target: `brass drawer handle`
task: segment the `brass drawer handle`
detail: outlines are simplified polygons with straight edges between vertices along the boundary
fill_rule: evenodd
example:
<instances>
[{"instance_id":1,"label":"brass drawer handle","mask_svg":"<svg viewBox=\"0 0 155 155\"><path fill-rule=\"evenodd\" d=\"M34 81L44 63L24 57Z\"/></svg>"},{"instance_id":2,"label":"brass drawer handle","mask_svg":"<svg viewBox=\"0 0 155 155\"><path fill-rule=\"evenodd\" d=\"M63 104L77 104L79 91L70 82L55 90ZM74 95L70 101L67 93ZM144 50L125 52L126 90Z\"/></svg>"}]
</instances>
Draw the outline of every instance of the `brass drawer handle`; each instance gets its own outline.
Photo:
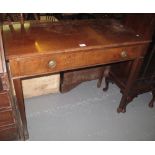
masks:
<instances>
[{"instance_id":1,"label":"brass drawer handle","mask_svg":"<svg viewBox=\"0 0 155 155\"><path fill-rule=\"evenodd\" d=\"M50 60L48 64L49 68L54 68L56 65L56 61L55 60L51 60L51 62Z\"/></svg>"},{"instance_id":2,"label":"brass drawer handle","mask_svg":"<svg viewBox=\"0 0 155 155\"><path fill-rule=\"evenodd\" d=\"M127 56L127 52L126 51L122 51L121 54L121 55L122 58L126 58Z\"/></svg>"}]
</instances>

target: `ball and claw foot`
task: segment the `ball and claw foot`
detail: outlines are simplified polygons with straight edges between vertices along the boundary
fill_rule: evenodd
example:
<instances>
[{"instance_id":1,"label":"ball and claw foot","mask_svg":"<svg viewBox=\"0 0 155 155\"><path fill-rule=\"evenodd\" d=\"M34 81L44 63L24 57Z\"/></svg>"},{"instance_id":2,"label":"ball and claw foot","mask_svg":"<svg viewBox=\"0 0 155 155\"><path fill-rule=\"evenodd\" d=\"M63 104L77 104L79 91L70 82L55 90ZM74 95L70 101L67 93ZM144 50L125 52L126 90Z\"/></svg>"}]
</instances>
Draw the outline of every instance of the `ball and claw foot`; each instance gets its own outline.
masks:
<instances>
[{"instance_id":1,"label":"ball and claw foot","mask_svg":"<svg viewBox=\"0 0 155 155\"><path fill-rule=\"evenodd\" d=\"M118 107L117 109L117 113L125 113L126 112L126 108L122 108Z\"/></svg>"},{"instance_id":2,"label":"ball and claw foot","mask_svg":"<svg viewBox=\"0 0 155 155\"><path fill-rule=\"evenodd\" d=\"M151 101L150 100L149 107L152 108L154 107L153 103L155 102Z\"/></svg>"},{"instance_id":3,"label":"ball and claw foot","mask_svg":"<svg viewBox=\"0 0 155 155\"><path fill-rule=\"evenodd\" d=\"M104 86L103 91L107 91L109 87L109 82L110 82L106 77L105 82L105 88Z\"/></svg>"},{"instance_id":4,"label":"ball and claw foot","mask_svg":"<svg viewBox=\"0 0 155 155\"><path fill-rule=\"evenodd\" d=\"M103 91L107 91L108 89L108 87L103 88Z\"/></svg>"}]
</instances>

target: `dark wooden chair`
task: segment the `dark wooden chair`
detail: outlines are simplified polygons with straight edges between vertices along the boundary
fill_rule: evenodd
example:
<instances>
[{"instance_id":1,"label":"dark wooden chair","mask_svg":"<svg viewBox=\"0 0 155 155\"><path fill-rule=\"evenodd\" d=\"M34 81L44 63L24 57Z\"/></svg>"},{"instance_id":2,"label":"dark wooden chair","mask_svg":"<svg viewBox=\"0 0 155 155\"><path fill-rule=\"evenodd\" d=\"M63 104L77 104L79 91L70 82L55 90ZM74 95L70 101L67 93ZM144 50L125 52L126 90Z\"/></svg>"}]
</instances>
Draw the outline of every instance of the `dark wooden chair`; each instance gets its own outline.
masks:
<instances>
[{"instance_id":1,"label":"dark wooden chair","mask_svg":"<svg viewBox=\"0 0 155 155\"><path fill-rule=\"evenodd\" d=\"M133 100L136 97L141 94L148 92L152 92L152 96L153 96L149 104L149 107L153 107L153 106L155 99L155 67L154 69L155 63L155 14L130 14L126 19L125 24L127 25L139 33L140 32L144 35L150 39L152 39L152 42L149 47L148 50L147 54L144 59L141 60L142 66L140 69L139 73L136 73L139 75L137 80L136 81L135 85L127 99L127 104ZM107 91L109 86L109 82L115 83L120 89L122 94L123 92L124 94L124 89L127 81L130 70L131 62L122 62L124 63L119 63L111 66L111 68L109 72L109 76L108 74L105 79L106 83L106 87L102 90Z\"/></svg>"}]
</instances>

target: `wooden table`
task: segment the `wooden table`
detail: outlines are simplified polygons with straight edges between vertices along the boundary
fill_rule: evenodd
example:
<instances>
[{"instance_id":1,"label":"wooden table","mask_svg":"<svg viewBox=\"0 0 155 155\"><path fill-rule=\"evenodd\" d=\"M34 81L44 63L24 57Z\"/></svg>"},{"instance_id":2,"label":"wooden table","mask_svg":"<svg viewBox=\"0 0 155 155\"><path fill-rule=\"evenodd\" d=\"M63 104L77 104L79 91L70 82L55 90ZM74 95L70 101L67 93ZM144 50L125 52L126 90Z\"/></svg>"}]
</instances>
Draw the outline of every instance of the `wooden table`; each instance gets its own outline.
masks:
<instances>
[{"instance_id":1,"label":"wooden table","mask_svg":"<svg viewBox=\"0 0 155 155\"><path fill-rule=\"evenodd\" d=\"M150 41L144 38L141 34L137 34L133 31L125 27L118 22L114 20L83 20L79 21L69 21L54 23L35 23L25 22L24 26L18 23L14 24L10 27L4 26L3 29L3 39L6 57L9 64L11 75L14 85L17 100L22 122L23 129L21 132L25 139L28 135L24 101L21 81L23 78L27 78L49 74L56 73L64 71L100 65L107 64L124 61L133 61L132 67L127 83L126 87L119 106L117 110L119 112L125 112L127 96L133 86L135 80L140 66L140 59L144 56L147 46Z\"/></svg>"}]
</instances>

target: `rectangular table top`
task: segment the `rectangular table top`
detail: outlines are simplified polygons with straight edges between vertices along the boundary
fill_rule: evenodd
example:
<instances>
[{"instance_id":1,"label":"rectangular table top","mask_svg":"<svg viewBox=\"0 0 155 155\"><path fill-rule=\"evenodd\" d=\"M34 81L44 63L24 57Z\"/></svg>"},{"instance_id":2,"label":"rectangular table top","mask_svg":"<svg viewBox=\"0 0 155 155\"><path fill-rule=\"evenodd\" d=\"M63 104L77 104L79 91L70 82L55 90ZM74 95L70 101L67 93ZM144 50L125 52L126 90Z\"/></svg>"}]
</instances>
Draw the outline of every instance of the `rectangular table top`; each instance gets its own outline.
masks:
<instances>
[{"instance_id":1,"label":"rectangular table top","mask_svg":"<svg viewBox=\"0 0 155 155\"><path fill-rule=\"evenodd\" d=\"M119 22L115 20L103 19L105 20L99 19L95 20L84 20L72 21L54 22L56 23L44 22L37 23L31 22L25 22L24 26L19 23L15 23L9 26L4 24L3 29L3 37L5 52L7 59L15 58L20 57L27 55L35 55L49 53L76 51L90 49L95 49L114 47L133 45L138 44L142 44L150 41L145 39L141 34L137 34L132 30L125 27Z\"/></svg>"}]
</instances>

